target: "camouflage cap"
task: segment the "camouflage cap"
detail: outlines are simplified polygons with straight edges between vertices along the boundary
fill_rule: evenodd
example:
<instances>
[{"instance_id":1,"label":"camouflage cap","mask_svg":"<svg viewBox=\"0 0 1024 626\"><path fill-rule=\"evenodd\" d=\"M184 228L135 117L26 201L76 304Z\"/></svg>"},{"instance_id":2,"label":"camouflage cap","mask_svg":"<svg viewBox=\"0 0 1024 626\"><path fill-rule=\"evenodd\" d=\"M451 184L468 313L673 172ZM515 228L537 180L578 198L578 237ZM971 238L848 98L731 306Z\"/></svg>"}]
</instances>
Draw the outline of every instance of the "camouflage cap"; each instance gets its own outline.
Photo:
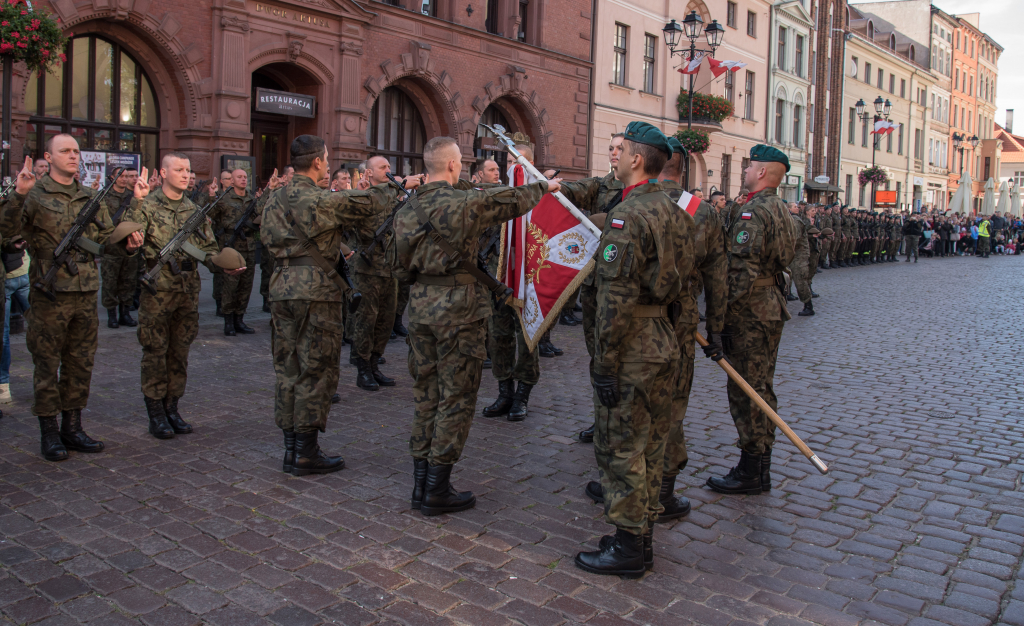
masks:
<instances>
[{"instance_id":1,"label":"camouflage cap","mask_svg":"<svg viewBox=\"0 0 1024 626\"><path fill-rule=\"evenodd\" d=\"M648 145L654 147L670 156L673 154L673 150L669 143L668 138L657 127L645 122L634 121L629 123L624 134L624 138L631 141Z\"/></svg>"},{"instance_id":2,"label":"camouflage cap","mask_svg":"<svg viewBox=\"0 0 1024 626\"><path fill-rule=\"evenodd\" d=\"M762 144L758 144L751 149L750 154L751 161L766 163L769 162L776 162L785 165L787 174L790 170L790 163L788 157L781 151L776 148Z\"/></svg>"},{"instance_id":3,"label":"camouflage cap","mask_svg":"<svg viewBox=\"0 0 1024 626\"><path fill-rule=\"evenodd\" d=\"M680 154L684 156L684 157L688 155L688 151L684 148L678 138L674 136L668 136L667 139L669 145L672 150L672 154Z\"/></svg>"}]
</instances>

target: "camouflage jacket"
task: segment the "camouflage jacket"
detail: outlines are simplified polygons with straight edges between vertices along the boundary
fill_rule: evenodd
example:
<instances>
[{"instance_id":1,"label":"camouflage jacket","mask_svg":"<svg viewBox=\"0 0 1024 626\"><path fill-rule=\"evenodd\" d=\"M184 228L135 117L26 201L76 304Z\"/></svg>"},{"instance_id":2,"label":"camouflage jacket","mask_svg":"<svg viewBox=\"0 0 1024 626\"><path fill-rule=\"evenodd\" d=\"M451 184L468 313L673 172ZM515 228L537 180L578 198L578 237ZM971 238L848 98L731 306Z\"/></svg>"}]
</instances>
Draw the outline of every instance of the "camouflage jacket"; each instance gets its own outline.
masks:
<instances>
[{"instance_id":1,"label":"camouflage jacket","mask_svg":"<svg viewBox=\"0 0 1024 626\"><path fill-rule=\"evenodd\" d=\"M475 282L463 285L430 285L414 281L418 275L433 276L465 274L464 270L455 265L449 266L449 259L427 235L412 205L407 204L396 216L394 223L396 245L389 249L389 260L396 276L411 283L409 318L414 323L448 326L467 324L491 315L488 288ZM417 194L418 204L440 234L454 247L475 264L482 234L487 228L526 214L540 201L547 189L547 183L543 181L517 187L494 186L483 189L461 180L453 187L443 180L422 185Z\"/></svg>"},{"instance_id":2,"label":"camouflage jacket","mask_svg":"<svg viewBox=\"0 0 1024 626\"><path fill-rule=\"evenodd\" d=\"M747 321L774 321L790 319L785 299L779 287L774 285L754 286L755 280L776 277L792 262L795 249L793 238L792 219L785 204L778 196L774 188L766 188L758 192L742 207L742 211L729 229L726 241L729 253L727 323Z\"/></svg>"},{"instance_id":3,"label":"camouflage jacket","mask_svg":"<svg viewBox=\"0 0 1024 626\"><path fill-rule=\"evenodd\" d=\"M378 228L386 221L398 200L405 192L395 188L389 183L384 183L380 186L390 187L394 194L395 201L383 212L357 222L347 229L346 236L348 245L354 250L366 250L371 244ZM390 277L392 273L387 261L387 249L394 244L393 233L387 233L382 244L377 246L368 261L358 252L350 261L352 271L356 273L385 277Z\"/></svg>"},{"instance_id":4,"label":"camouflage jacket","mask_svg":"<svg viewBox=\"0 0 1024 626\"><path fill-rule=\"evenodd\" d=\"M155 264L160 252L181 229L188 218L199 208L184 195L176 210L172 208L172 204L160 187L149 193L137 208L126 211L124 219L144 225L145 240L141 250L147 270ZM174 257L180 266L191 266L195 268L191 271L183 271L175 277L169 264L164 265L157 277L155 286L158 291L171 292L198 293L202 287L197 265L200 261L180 250ZM204 223L200 229L190 237L189 242L197 248L209 254L214 254L220 250L209 223ZM212 269L212 264L207 261L206 265Z\"/></svg>"},{"instance_id":5,"label":"camouflage jacket","mask_svg":"<svg viewBox=\"0 0 1024 626\"><path fill-rule=\"evenodd\" d=\"M260 231L262 245L277 259L269 288L271 301L296 300L338 302L343 301L343 293L319 266L311 265L282 266L282 259L308 257L307 253L299 245L299 236L285 217L286 211L290 209L298 227L308 237L314 241L323 257L333 266L341 253L342 231L350 228L354 222L372 217L388 210L394 203L395 191L384 184L365 191L357 190L333 192L318 188L310 177L296 174L288 185L267 194Z\"/></svg>"},{"instance_id":6,"label":"camouflage jacket","mask_svg":"<svg viewBox=\"0 0 1024 626\"><path fill-rule=\"evenodd\" d=\"M804 218L798 215L791 213L792 223L795 235L794 260L806 262L809 256L810 252L808 241L808 225Z\"/></svg>"},{"instance_id":7,"label":"camouflage jacket","mask_svg":"<svg viewBox=\"0 0 1024 626\"><path fill-rule=\"evenodd\" d=\"M623 184L615 178L614 174L610 173L603 177L593 177L571 182L563 182L561 192L579 209L586 215L605 213L622 201ZM593 286L595 278L593 271L584 279L584 285Z\"/></svg>"},{"instance_id":8,"label":"camouflage jacket","mask_svg":"<svg viewBox=\"0 0 1024 626\"><path fill-rule=\"evenodd\" d=\"M695 225L692 218L668 197L661 182L653 179L632 188L624 200L609 212L597 251L594 287L596 291L595 331L595 352L591 370L596 374L615 375L623 362L670 362L679 358L679 343L668 317L633 317L638 305L668 305L684 297L694 262Z\"/></svg>"},{"instance_id":9,"label":"camouflage jacket","mask_svg":"<svg viewBox=\"0 0 1024 626\"><path fill-rule=\"evenodd\" d=\"M233 233L235 226L251 202L255 199L253 195L247 191L242 197L232 190L209 211L208 215L211 220L220 245L224 246ZM255 249L256 235L258 230L244 226L242 230L243 236L238 237L231 247L241 252ZM267 202L272 192L267 191L263 193L257 202L255 215L258 215ZM204 202L209 202L213 198L207 198Z\"/></svg>"},{"instance_id":10,"label":"camouflage jacket","mask_svg":"<svg viewBox=\"0 0 1024 626\"><path fill-rule=\"evenodd\" d=\"M95 195L95 191L76 182L76 191L70 196L48 175L43 175L25 197L12 190L0 208L0 231L13 238L18 231L27 242L32 261L30 265L29 280L31 285L39 281L50 268L53 261L53 252L70 228L86 202ZM72 255L78 266L78 274L73 276L63 266L58 270L54 286L55 292L86 292L99 290L99 274L92 254L77 251ZM114 228L105 207L100 209L96 217L102 226L92 223L84 229L84 237L101 245L105 244Z\"/></svg>"},{"instance_id":11,"label":"camouflage jacket","mask_svg":"<svg viewBox=\"0 0 1024 626\"><path fill-rule=\"evenodd\" d=\"M695 226L694 261L694 268L690 275L687 297L683 299L684 310L682 320L696 326L699 322L698 300L702 286L705 295L707 327L709 332L721 332L724 322L726 299L726 286L727 262L724 240L724 227L719 213L707 202L701 201L693 218ZM678 202L684 188L674 181L662 181L665 191L674 202Z\"/></svg>"},{"instance_id":12,"label":"camouflage jacket","mask_svg":"<svg viewBox=\"0 0 1024 626\"><path fill-rule=\"evenodd\" d=\"M134 189L127 188L119 194L114 188L105 196L103 201L107 211L111 218L112 223L116 226L120 221L124 221L131 209L132 200L134 196ZM122 246L110 246L104 250L104 256L127 256L127 250ZM121 206L123 202L127 202L128 206L115 223L114 218Z\"/></svg>"}]
</instances>

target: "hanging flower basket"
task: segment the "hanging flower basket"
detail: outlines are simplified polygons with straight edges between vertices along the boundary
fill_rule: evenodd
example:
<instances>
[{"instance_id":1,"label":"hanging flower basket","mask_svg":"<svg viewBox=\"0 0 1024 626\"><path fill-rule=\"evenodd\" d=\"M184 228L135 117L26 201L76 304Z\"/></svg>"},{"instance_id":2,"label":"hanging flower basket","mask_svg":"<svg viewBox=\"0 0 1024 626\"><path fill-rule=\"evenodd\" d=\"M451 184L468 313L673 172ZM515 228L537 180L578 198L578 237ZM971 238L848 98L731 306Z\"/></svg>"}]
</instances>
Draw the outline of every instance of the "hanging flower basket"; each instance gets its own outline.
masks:
<instances>
[{"instance_id":1,"label":"hanging flower basket","mask_svg":"<svg viewBox=\"0 0 1024 626\"><path fill-rule=\"evenodd\" d=\"M734 111L734 105L725 98L707 94L697 92L693 93L693 120L708 120L720 123L732 115ZM689 113L689 95L687 91L682 91L677 99L677 108L681 120L686 119Z\"/></svg>"},{"instance_id":2,"label":"hanging flower basket","mask_svg":"<svg viewBox=\"0 0 1024 626\"><path fill-rule=\"evenodd\" d=\"M703 130L697 129L691 129L689 130L681 130L676 133L676 137L687 151L692 154L702 154L706 152L710 149L711 142L709 133Z\"/></svg>"},{"instance_id":3,"label":"hanging flower basket","mask_svg":"<svg viewBox=\"0 0 1024 626\"><path fill-rule=\"evenodd\" d=\"M0 58L10 58L16 62L20 61L25 63L30 71L47 71L55 65L67 61L64 52L70 36L64 34L55 16L47 11L30 8L24 0L0 0Z\"/></svg>"},{"instance_id":4,"label":"hanging flower basket","mask_svg":"<svg viewBox=\"0 0 1024 626\"><path fill-rule=\"evenodd\" d=\"M873 183L877 185L883 184L888 181L888 174L882 167L876 166L861 170L858 174L858 183L863 186Z\"/></svg>"}]
</instances>

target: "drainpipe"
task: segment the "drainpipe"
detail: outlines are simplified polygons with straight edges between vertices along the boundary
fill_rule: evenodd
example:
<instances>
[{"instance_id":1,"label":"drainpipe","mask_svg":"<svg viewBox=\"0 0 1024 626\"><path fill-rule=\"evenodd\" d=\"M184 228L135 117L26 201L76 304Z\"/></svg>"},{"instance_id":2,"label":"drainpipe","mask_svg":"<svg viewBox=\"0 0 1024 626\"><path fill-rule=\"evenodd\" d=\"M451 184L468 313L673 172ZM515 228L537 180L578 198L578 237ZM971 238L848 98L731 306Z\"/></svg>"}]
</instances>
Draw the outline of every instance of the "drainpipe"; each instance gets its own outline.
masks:
<instances>
[{"instance_id":1,"label":"drainpipe","mask_svg":"<svg viewBox=\"0 0 1024 626\"><path fill-rule=\"evenodd\" d=\"M765 121L765 145L769 144L770 132L770 127L769 122L771 113L770 108L773 97L771 90L774 67L772 61L772 36L773 21L775 8L774 4L769 4L769 11L768 34L766 38L769 49L767 55L768 63L766 96Z\"/></svg>"},{"instance_id":2,"label":"drainpipe","mask_svg":"<svg viewBox=\"0 0 1024 626\"><path fill-rule=\"evenodd\" d=\"M590 54L591 70L589 92L589 105L588 128L586 144L586 166L587 172L585 177L589 177L592 170L591 166L592 164L593 122L596 110L595 96L596 66L595 56L596 52L597 10L597 0L592 0L591 29L591 39Z\"/></svg>"}]
</instances>

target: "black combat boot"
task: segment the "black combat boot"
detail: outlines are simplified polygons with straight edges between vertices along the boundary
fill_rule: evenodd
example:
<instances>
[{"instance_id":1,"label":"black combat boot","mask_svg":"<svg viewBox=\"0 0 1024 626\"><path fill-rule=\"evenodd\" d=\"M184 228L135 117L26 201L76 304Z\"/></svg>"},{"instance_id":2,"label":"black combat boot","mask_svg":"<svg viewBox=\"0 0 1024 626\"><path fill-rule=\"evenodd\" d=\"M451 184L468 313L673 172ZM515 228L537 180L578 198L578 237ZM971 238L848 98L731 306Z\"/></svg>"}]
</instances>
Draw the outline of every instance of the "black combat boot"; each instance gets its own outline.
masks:
<instances>
[{"instance_id":1,"label":"black combat boot","mask_svg":"<svg viewBox=\"0 0 1024 626\"><path fill-rule=\"evenodd\" d=\"M657 523L667 523L673 520L681 518L687 515L691 510L691 505L688 499L684 497L676 497L674 494L676 475L669 476L663 474L659 496L659 501L664 508L664 512L659 514Z\"/></svg>"},{"instance_id":2,"label":"black combat boot","mask_svg":"<svg viewBox=\"0 0 1024 626\"><path fill-rule=\"evenodd\" d=\"M555 358L554 346L550 344L543 338L538 342L537 347L539 352L539 356L545 358Z\"/></svg>"},{"instance_id":3,"label":"black combat boot","mask_svg":"<svg viewBox=\"0 0 1024 626\"><path fill-rule=\"evenodd\" d=\"M291 473L295 462L296 438L295 432L292 430L283 430L284 444L284 455L282 467L282 471L285 473Z\"/></svg>"},{"instance_id":4,"label":"black combat boot","mask_svg":"<svg viewBox=\"0 0 1024 626\"><path fill-rule=\"evenodd\" d=\"M222 309L221 302L221 300L217 299L219 300L215 300L216 304L216 311L215 315L218 317L225 317L225 315Z\"/></svg>"},{"instance_id":5,"label":"black combat boot","mask_svg":"<svg viewBox=\"0 0 1024 626\"><path fill-rule=\"evenodd\" d=\"M61 440L60 432L55 415L47 417L40 416L39 419L41 439L40 441L41 447L41 453L45 460L52 461L62 461L70 458L67 450Z\"/></svg>"},{"instance_id":6,"label":"black combat boot","mask_svg":"<svg viewBox=\"0 0 1024 626\"><path fill-rule=\"evenodd\" d=\"M514 392L514 381L510 379L498 382L499 393L497 398L493 404L483 409L482 414L486 417L496 417L506 415L512 407Z\"/></svg>"},{"instance_id":7,"label":"black combat boot","mask_svg":"<svg viewBox=\"0 0 1024 626\"><path fill-rule=\"evenodd\" d=\"M428 468L428 460L424 459L414 459L413 490L411 501L411 508L420 511L424 495Z\"/></svg>"},{"instance_id":8,"label":"black combat boot","mask_svg":"<svg viewBox=\"0 0 1024 626\"><path fill-rule=\"evenodd\" d=\"M559 320L559 324L569 326L575 326L579 324L579 321L571 311L567 310L563 310L560 316Z\"/></svg>"},{"instance_id":9,"label":"black combat boot","mask_svg":"<svg viewBox=\"0 0 1024 626\"><path fill-rule=\"evenodd\" d=\"M401 316L396 316L395 321L393 327L393 333L398 336L403 338L408 336L408 332L407 328L403 325Z\"/></svg>"},{"instance_id":10,"label":"black combat boot","mask_svg":"<svg viewBox=\"0 0 1024 626\"><path fill-rule=\"evenodd\" d=\"M224 326L224 332L223 330L225 336L236 336L234 321L234 314L228 314L224 313L223 316L225 321Z\"/></svg>"},{"instance_id":11,"label":"black combat boot","mask_svg":"<svg viewBox=\"0 0 1024 626\"><path fill-rule=\"evenodd\" d=\"M168 422L162 399L155 399L144 396L145 403L149 419L149 432L155 437L159 439L169 439L174 437L174 432Z\"/></svg>"},{"instance_id":12,"label":"black combat boot","mask_svg":"<svg viewBox=\"0 0 1024 626\"><path fill-rule=\"evenodd\" d=\"M562 356L564 353L564 351L553 344L550 337L550 330L544 336L544 340L547 344L555 356Z\"/></svg>"},{"instance_id":13,"label":"black combat boot","mask_svg":"<svg viewBox=\"0 0 1024 626\"><path fill-rule=\"evenodd\" d=\"M723 477L712 477L708 479L707 486L718 493L729 494L749 494L754 495L762 493L761 482L761 465L762 455L754 455L742 450L739 464Z\"/></svg>"},{"instance_id":14,"label":"black combat boot","mask_svg":"<svg viewBox=\"0 0 1024 626\"><path fill-rule=\"evenodd\" d=\"M233 324L235 332L247 335L251 334L255 334L256 331L252 328L247 326L244 322L244 314L237 313L233 315Z\"/></svg>"},{"instance_id":15,"label":"black combat boot","mask_svg":"<svg viewBox=\"0 0 1024 626\"><path fill-rule=\"evenodd\" d=\"M786 296L786 300L789 301L795 301L799 299L797 296L793 295L791 291Z\"/></svg>"},{"instance_id":16,"label":"black combat boot","mask_svg":"<svg viewBox=\"0 0 1024 626\"><path fill-rule=\"evenodd\" d=\"M135 327L139 324L130 316L130 307L127 305L119 305L119 316L118 323L120 326Z\"/></svg>"},{"instance_id":17,"label":"black combat boot","mask_svg":"<svg viewBox=\"0 0 1024 626\"><path fill-rule=\"evenodd\" d=\"M592 499L596 504L604 504L603 490L600 481L589 481L585 488L585 494Z\"/></svg>"},{"instance_id":18,"label":"black combat boot","mask_svg":"<svg viewBox=\"0 0 1024 626\"><path fill-rule=\"evenodd\" d=\"M424 516L432 516L444 513L460 512L472 508L475 504L477 498L470 492L457 492L450 483L450 475L454 465L428 465L421 511Z\"/></svg>"},{"instance_id":19,"label":"black combat boot","mask_svg":"<svg viewBox=\"0 0 1024 626\"><path fill-rule=\"evenodd\" d=\"M594 435L594 424L588 428L582 431L578 434L578 438L581 443L592 443Z\"/></svg>"},{"instance_id":20,"label":"black combat boot","mask_svg":"<svg viewBox=\"0 0 1024 626\"><path fill-rule=\"evenodd\" d=\"M513 400L512 407L508 413L507 420L515 422L522 421L527 417L529 397L533 386L529 384L519 381Z\"/></svg>"},{"instance_id":21,"label":"black combat boot","mask_svg":"<svg viewBox=\"0 0 1024 626\"><path fill-rule=\"evenodd\" d=\"M344 468L344 462L341 456L333 457L325 455L318 445L318 430L306 433L295 433L295 457L291 471L293 476L304 476L310 474L323 474L335 472Z\"/></svg>"},{"instance_id":22,"label":"black combat boot","mask_svg":"<svg viewBox=\"0 0 1024 626\"><path fill-rule=\"evenodd\" d=\"M108 315L108 319L107 324L108 328L115 329L119 328L118 313L116 306L115 308L108 308L107 311Z\"/></svg>"},{"instance_id":23,"label":"black combat boot","mask_svg":"<svg viewBox=\"0 0 1024 626\"><path fill-rule=\"evenodd\" d=\"M379 355L375 358L377 358L377 365L382 365L386 364L386 358L381 355Z\"/></svg>"},{"instance_id":24,"label":"black combat boot","mask_svg":"<svg viewBox=\"0 0 1024 626\"><path fill-rule=\"evenodd\" d=\"M482 369L491 369L493 364L491 359L489 356L483 361L482 365Z\"/></svg>"},{"instance_id":25,"label":"black combat boot","mask_svg":"<svg viewBox=\"0 0 1024 626\"><path fill-rule=\"evenodd\" d=\"M581 552L576 555L574 561L577 567L585 571L596 574L617 575L629 578L637 578L642 577L646 570L644 560L644 541L642 535L634 535L623 529L617 529L613 540L606 542L603 548L595 552Z\"/></svg>"},{"instance_id":26,"label":"black combat boot","mask_svg":"<svg viewBox=\"0 0 1024 626\"><path fill-rule=\"evenodd\" d=\"M812 290L811 295L812 298L817 298L821 296Z\"/></svg>"},{"instance_id":27,"label":"black combat boot","mask_svg":"<svg viewBox=\"0 0 1024 626\"><path fill-rule=\"evenodd\" d=\"M168 396L163 399L163 403L168 423L171 427L175 434L189 434L193 432L192 426L183 420L178 410L178 397Z\"/></svg>"},{"instance_id":28,"label":"black combat boot","mask_svg":"<svg viewBox=\"0 0 1024 626\"><path fill-rule=\"evenodd\" d=\"M262 312L266 313L270 313L271 311L268 297L267 296L263 296Z\"/></svg>"},{"instance_id":29,"label":"black combat boot","mask_svg":"<svg viewBox=\"0 0 1024 626\"><path fill-rule=\"evenodd\" d=\"M772 490L772 482L770 473L771 463L772 449L766 446L765 451L761 458L761 488L762 492L767 492Z\"/></svg>"},{"instance_id":30,"label":"black combat boot","mask_svg":"<svg viewBox=\"0 0 1024 626\"><path fill-rule=\"evenodd\" d=\"M372 353L370 361L370 366L373 379L377 382L379 386L395 386L396 382L392 379L386 376L380 371L378 363L381 355Z\"/></svg>"},{"instance_id":31,"label":"black combat boot","mask_svg":"<svg viewBox=\"0 0 1024 626\"><path fill-rule=\"evenodd\" d=\"M89 453L98 453L103 451L104 447L103 442L94 440L85 433L81 425L81 409L62 411L62 419L60 431L60 439L66 450Z\"/></svg>"},{"instance_id":32,"label":"black combat boot","mask_svg":"<svg viewBox=\"0 0 1024 626\"><path fill-rule=\"evenodd\" d=\"M131 310L134 311L138 311L140 306L141 288L137 288L133 294L133 298Z\"/></svg>"},{"instance_id":33,"label":"black combat boot","mask_svg":"<svg viewBox=\"0 0 1024 626\"><path fill-rule=\"evenodd\" d=\"M653 528L649 527L646 533L642 535L643 539L643 557L645 569L650 572L653 568ZM605 550L615 539L615 535L607 535L602 537L599 543L599 550Z\"/></svg>"},{"instance_id":34,"label":"black combat boot","mask_svg":"<svg viewBox=\"0 0 1024 626\"><path fill-rule=\"evenodd\" d=\"M379 385L374 377L370 363L367 361L356 356L354 360L357 370L357 378L356 382L358 387L365 390L374 391L379 390Z\"/></svg>"},{"instance_id":35,"label":"black combat boot","mask_svg":"<svg viewBox=\"0 0 1024 626\"><path fill-rule=\"evenodd\" d=\"M340 394L336 393L332 395L331 400L331 404L336 404L340 402L341 398Z\"/></svg>"},{"instance_id":36,"label":"black combat boot","mask_svg":"<svg viewBox=\"0 0 1024 626\"><path fill-rule=\"evenodd\" d=\"M813 308L813 304L810 300L804 305L804 309L798 313L798 316L812 316L816 314Z\"/></svg>"}]
</instances>

